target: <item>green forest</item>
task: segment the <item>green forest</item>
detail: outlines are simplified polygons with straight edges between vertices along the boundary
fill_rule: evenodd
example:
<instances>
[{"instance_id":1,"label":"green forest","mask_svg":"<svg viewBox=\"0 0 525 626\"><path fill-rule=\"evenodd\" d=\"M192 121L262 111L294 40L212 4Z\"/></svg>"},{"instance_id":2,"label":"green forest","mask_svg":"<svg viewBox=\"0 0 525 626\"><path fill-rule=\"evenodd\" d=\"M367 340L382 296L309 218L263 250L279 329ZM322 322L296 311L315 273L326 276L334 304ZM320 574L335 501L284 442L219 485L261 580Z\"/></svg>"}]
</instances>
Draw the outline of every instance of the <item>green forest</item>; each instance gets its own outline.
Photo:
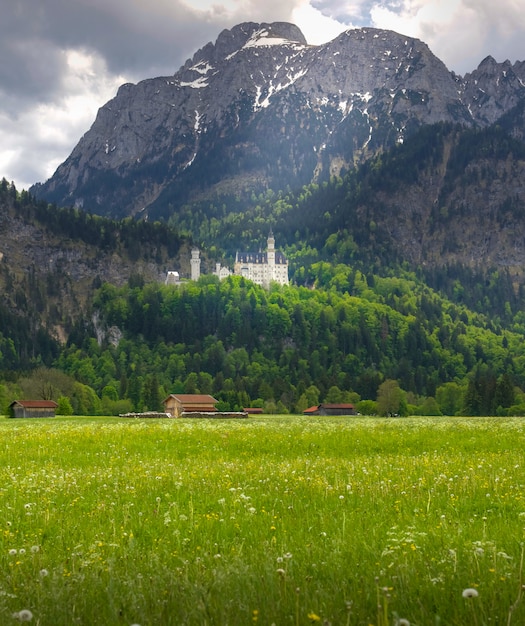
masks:
<instances>
[{"instance_id":1,"label":"green forest","mask_svg":"<svg viewBox=\"0 0 525 626\"><path fill-rule=\"evenodd\" d=\"M91 316L78 318L66 344L49 355L48 363L17 375L6 372L1 390L4 406L21 393L62 400L65 410L80 414L108 414L161 409L161 401L169 392L209 393L219 400L218 409L233 410L255 405L269 412L300 412L319 402L354 402L361 413L509 415L525 413L525 361L522 356L523 324L512 330L495 329L486 318L444 300L410 276L375 278L373 288L359 271L345 278L351 289L337 290L341 270L334 274L333 285L326 289L273 286L270 292L238 276L221 282L212 275L177 287L153 283L118 287L106 283L96 290L92 304L99 327L95 328ZM398 389L394 405L381 405L391 387Z\"/></svg>"},{"instance_id":2,"label":"green forest","mask_svg":"<svg viewBox=\"0 0 525 626\"><path fill-rule=\"evenodd\" d=\"M59 267L50 272L34 263L21 272L8 254L0 262L0 284L4 296L0 302L0 412L16 399L42 398L59 400L59 413L118 415L129 411L160 410L168 393L211 393L222 411L261 406L268 413L299 413L320 402L352 402L361 414L486 415L525 415L524 296L521 284L504 269L466 266L459 262L419 265L409 262L381 224L356 210L379 189L392 193L441 162L446 142L451 147L443 194L463 183L474 153L489 159L504 159L510 153L525 157L523 146L498 129L460 132L455 126L439 125L423 129L410 144L378 157L353 172L296 191L267 191L249 198L231 197L184 206L165 221L114 220L38 201L5 180L0 183L0 238L14 219L36 231L38 240L52 240L91 257L118 258L131 271L116 285L95 272L81 288ZM208 269L220 260L229 264L240 241L249 250L263 247L270 227L275 231L277 244L289 259L291 286L274 285L268 291L238 276L221 281L210 274L172 287L132 269L142 262L168 268L180 260L181 251L198 244ZM443 210L432 219L444 228L453 228L453 217ZM504 209L518 214L521 209L509 200Z\"/></svg>"}]
</instances>

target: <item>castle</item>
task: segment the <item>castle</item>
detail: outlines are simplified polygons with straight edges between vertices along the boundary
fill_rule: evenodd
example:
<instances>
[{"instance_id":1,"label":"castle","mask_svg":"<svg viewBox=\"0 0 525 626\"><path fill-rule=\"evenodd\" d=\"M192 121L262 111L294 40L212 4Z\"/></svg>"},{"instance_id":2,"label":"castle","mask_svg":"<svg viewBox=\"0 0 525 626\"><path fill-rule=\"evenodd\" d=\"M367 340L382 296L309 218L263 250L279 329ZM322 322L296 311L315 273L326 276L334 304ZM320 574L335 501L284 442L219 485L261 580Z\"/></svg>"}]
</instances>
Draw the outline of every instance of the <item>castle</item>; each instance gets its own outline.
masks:
<instances>
[{"instance_id":1,"label":"castle","mask_svg":"<svg viewBox=\"0 0 525 626\"><path fill-rule=\"evenodd\" d=\"M289 285L288 270L288 259L279 251L275 251L275 240L271 230L267 240L267 252L250 253L236 252L233 274L242 276L268 289L272 281L282 285ZM191 280L197 280L200 276L200 267L201 263L199 249L194 247L191 252L190 267ZM231 270L217 263L214 273L222 280L232 274ZM165 284L177 284L179 280L174 280L176 272L169 272Z\"/></svg>"},{"instance_id":2,"label":"castle","mask_svg":"<svg viewBox=\"0 0 525 626\"><path fill-rule=\"evenodd\" d=\"M271 282L276 282L283 285L289 285L288 272L288 262L285 256L280 252L275 250L275 239L271 230L267 240L267 252L249 253L245 253L237 252L234 268L234 274L242 276L266 288L269 288Z\"/></svg>"}]
</instances>

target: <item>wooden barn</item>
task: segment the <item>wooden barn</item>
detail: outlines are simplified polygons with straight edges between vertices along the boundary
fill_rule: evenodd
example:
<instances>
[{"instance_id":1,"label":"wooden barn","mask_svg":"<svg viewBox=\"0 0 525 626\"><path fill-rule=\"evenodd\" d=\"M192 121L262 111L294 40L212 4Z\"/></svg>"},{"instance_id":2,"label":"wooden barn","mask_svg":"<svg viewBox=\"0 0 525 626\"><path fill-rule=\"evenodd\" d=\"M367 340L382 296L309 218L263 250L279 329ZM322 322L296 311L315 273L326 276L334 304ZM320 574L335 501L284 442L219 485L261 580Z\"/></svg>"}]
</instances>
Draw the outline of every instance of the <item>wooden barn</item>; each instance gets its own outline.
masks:
<instances>
[{"instance_id":1,"label":"wooden barn","mask_svg":"<svg viewBox=\"0 0 525 626\"><path fill-rule=\"evenodd\" d=\"M259 415L263 414L263 409L258 407L249 407L243 409L245 413L247 413L249 415Z\"/></svg>"},{"instance_id":2,"label":"wooden barn","mask_svg":"<svg viewBox=\"0 0 525 626\"><path fill-rule=\"evenodd\" d=\"M9 406L9 417L16 418L40 418L55 417L56 409L58 405L55 401L47 400L18 400L12 402Z\"/></svg>"},{"instance_id":3,"label":"wooden barn","mask_svg":"<svg viewBox=\"0 0 525 626\"><path fill-rule=\"evenodd\" d=\"M316 406L311 407L305 410L302 414L309 415L335 416L338 415L356 415L356 410L353 404L345 403L323 403Z\"/></svg>"},{"instance_id":4,"label":"wooden barn","mask_svg":"<svg viewBox=\"0 0 525 626\"><path fill-rule=\"evenodd\" d=\"M206 394L170 394L163 402L165 408L165 412L176 418L181 416L185 413L214 413L217 411L216 406L217 400L211 396Z\"/></svg>"}]
</instances>

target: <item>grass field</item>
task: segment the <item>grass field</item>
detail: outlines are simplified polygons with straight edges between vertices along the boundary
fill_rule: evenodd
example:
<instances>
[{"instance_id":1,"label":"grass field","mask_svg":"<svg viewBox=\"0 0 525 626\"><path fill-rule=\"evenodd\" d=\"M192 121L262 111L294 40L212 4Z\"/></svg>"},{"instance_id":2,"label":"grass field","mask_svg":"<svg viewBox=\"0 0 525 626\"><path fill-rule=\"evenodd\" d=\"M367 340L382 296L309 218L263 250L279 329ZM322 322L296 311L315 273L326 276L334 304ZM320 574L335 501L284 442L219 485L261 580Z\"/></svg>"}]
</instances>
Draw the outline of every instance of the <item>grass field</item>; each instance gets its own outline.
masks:
<instances>
[{"instance_id":1,"label":"grass field","mask_svg":"<svg viewBox=\"0 0 525 626\"><path fill-rule=\"evenodd\" d=\"M231 625L296 626L314 623L350 626L525 625L523 550L525 535L525 421L518 419L411 418L401 419L263 417L244 420L137 420L110 418L0 419L0 625L29 621L40 626L105 625Z\"/></svg>"}]
</instances>

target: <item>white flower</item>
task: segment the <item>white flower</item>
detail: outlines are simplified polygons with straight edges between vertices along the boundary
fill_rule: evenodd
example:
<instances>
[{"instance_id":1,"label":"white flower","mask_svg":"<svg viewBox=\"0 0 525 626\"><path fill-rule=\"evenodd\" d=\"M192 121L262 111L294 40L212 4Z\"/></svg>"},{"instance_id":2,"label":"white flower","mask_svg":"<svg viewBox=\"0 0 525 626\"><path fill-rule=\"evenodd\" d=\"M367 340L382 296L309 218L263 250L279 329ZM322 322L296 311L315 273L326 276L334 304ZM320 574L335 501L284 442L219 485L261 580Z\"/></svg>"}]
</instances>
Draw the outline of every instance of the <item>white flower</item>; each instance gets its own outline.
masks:
<instances>
[{"instance_id":1,"label":"white flower","mask_svg":"<svg viewBox=\"0 0 525 626\"><path fill-rule=\"evenodd\" d=\"M23 610L13 614L13 619L17 619L21 622L28 622L32 620L33 616L33 615L31 611L27 609L23 609Z\"/></svg>"},{"instance_id":2,"label":"white flower","mask_svg":"<svg viewBox=\"0 0 525 626\"><path fill-rule=\"evenodd\" d=\"M33 545L31 548L31 552L34 553L38 553L40 550L40 546L38 545Z\"/></svg>"},{"instance_id":3,"label":"white flower","mask_svg":"<svg viewBox=\"0 0 525 626\"><path fill-rule=\"evenodd\" d=\"M17 550L13 548L9 550L9 555L11 556L15 556L17 554Z\"/></svg>"},{"instance_id":4,"label":"white flower","mask_svg":"<svg viewBox=\"0 0 525 626\"><path fill-rule=\"evenodd\" d=\"M39 573L41 578L47 577L49 574L48 570L44 568L45 569L41 569Z\"/></svg>"},{"instance_id":5,"label":"white flower","mask_svg":"<svg viewBox=\"0 0 525 626\"><path fill-rule=\"evenodd\" d=\"M26 551L24 548L22 548L19 550L19 554L21 555L25 555Z\"/></svg>"},{"instance_id":6,"label":"white flower","mask_svg":"<svg viewBox=\"0 0 525 626\"><path fill-rule=\"evenodd\" d=\"M404 618L400 618L397 622L397 626L410 626L410 621Z\"/></svg>"},{"instance_id":7,"label":"white flower","mask_svg":"<svg viewBox=\"0 0 525 626\"><path fill-rule=\"evenodd\" d=\"M475 598L479 596L479 594L477 590L473 588L467 588L463 590L462 595L463 598Z\"/></svg>"}]
</instances>

